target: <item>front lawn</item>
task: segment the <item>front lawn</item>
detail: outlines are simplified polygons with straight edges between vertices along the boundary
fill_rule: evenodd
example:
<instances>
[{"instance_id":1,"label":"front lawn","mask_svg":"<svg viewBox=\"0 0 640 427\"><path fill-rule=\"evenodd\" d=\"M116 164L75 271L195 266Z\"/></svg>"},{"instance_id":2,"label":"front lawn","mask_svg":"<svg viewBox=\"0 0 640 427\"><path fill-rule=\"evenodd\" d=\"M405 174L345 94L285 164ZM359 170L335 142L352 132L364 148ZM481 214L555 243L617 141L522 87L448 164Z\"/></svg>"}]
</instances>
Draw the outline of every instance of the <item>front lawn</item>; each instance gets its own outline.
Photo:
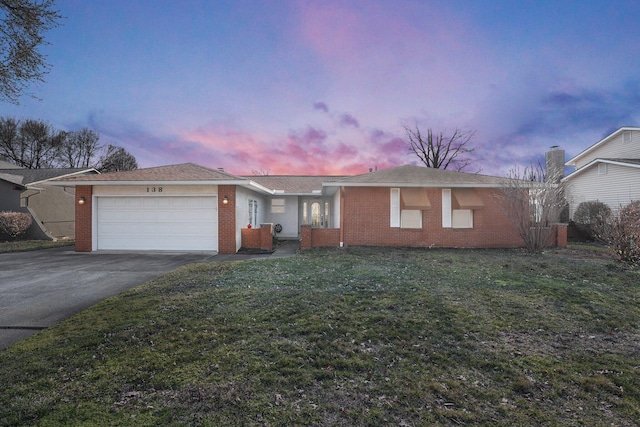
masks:
<instances>
[{"instance_id":1,"label":"front lawn","mask_svg":"<svg viewBox=\"0 0 640 427\"><path fill-rule=\"evenodd\" d=\"M404 426L435 425L637 426L640 418L640 274L605 259L591 259L575 249L530 256L518 250L447 250L350 248L306 251L292 258L233 263L205 263L189 265L96 306L0 353L0 425L150 426L155 425L250 426L334 425L341 426L387 425Z\"/></svg>"}]
</instances>

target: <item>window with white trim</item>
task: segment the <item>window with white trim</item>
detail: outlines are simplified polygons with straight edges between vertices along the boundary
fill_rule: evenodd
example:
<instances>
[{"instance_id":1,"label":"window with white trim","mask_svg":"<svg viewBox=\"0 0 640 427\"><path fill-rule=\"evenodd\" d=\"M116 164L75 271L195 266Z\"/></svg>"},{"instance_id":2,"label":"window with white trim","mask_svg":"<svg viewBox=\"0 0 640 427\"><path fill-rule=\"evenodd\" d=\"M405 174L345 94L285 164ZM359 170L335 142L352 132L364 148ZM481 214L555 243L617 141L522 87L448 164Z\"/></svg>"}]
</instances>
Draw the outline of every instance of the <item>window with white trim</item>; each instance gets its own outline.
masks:
<instances>
[{"instance_id":1,"label":"window with white trim","mask_svg":"<svg viewBox=\"0 0 640 427\"><path fill-rule=\"evenodd\" d=\"M630 131L624 131L623 134L623 143L625 143L626 144L631 142L632 132Z\"/></svg>"},{"instance_id":2,"label":"window with white trim","mask_svg":"<svg viewBox=\"0 0 640 427\"><path fill-rule=\"evenodd\" d=\"M530 206L532 219L535 223L541 223L543 218L544 210L545 199L546 191L542 190L529 189Z\"/></svg>"},{"instance_id":3,"label":"window with white trim","mask_svg":"<svg viewBox=\"0 0 640 427\"><path fill-rule=\"evenodd\" d=\"M473 215L475 209L482 209L484 204L481 198L473 188L458 188L454 189L442 189L442 228L473 228Z\"/></svg>"},{"instance_id":4,"label":"window with white trim","mask_svg":"<svg viewBox=\"0 0 640 427\"><path fill-rule=\"evenodd\" d=\"M271 213L285 213L285 199L283 198L273 198L275 199L271 199Z\"/></svg>"},{"instance_id":5,"label":"window with white trim","mask_svg":"<svg viewBox=\"0 0 640 427\"><path fill-rule=\"evenodd\" d=\"M248 201L249 205L249 223L252 227L256 227L258 224L258 201L256 200L251 199Z\"/></svg>"},{"instance_id":6,"label":"window with white trim","mask_svg":"<svg viewBox=\"0 0 640 427\"><path fill-rule=\"evenodd\" d=\"M423 189L410 189L390 188L390 227L395 228L422 229L422 210L430 206ZM421 191L422 197L419 197Z\"/></svg>"},{"instance_id":7,"label":"window with white trim","mask_svg":"<svg viewBox=\"0 0 640 427\"><path fill-rule=\"evenodd\" d=\"M303 216L302 223L305 224L309 224L308 219L308 215L307 210L308 206L308 202L304 201L306 202L303 202Z\"/></svg>"}]
</instances>

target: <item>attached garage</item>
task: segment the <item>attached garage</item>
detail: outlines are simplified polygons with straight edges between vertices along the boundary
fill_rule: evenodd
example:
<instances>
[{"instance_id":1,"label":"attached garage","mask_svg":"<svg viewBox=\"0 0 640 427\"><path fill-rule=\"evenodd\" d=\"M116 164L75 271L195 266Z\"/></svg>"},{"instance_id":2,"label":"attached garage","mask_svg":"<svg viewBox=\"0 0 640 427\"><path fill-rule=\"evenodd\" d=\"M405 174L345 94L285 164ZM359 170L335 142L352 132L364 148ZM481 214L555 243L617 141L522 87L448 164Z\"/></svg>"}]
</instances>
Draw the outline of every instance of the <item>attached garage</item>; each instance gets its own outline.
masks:
<instances>
[{"instance_id":1,"label":"attached garage","mask_svg":"<svg viewBox=\"0 0 640 427\"><path fill-rule=\"evenodd\" d=\"M96 216L95 224L96 250L165 250L218 251L218 202L215 196L102 196L95 198L94 212Z\"/></svg>"},{"instance_id":2,"label":"attached garage","mask_svg":"<svg viewBox=\"0 0 640 427\"><path fill-rule=\"evenodd\" d=\"M229 174L221 169L213 169L189 163L60 179L52 182L56 186L75 188L75 248L77 252L87 252L103 250L159 251L202 251L228 254L235 253L242 245L241 233L242 225L247 224L245 217L248 210L247 200L256 200L258 195L272 194L272 190L248 179ZM240 192L251 196L237 199L236 194L239 188L247 189Z\"/></svg>"}]
</instances>

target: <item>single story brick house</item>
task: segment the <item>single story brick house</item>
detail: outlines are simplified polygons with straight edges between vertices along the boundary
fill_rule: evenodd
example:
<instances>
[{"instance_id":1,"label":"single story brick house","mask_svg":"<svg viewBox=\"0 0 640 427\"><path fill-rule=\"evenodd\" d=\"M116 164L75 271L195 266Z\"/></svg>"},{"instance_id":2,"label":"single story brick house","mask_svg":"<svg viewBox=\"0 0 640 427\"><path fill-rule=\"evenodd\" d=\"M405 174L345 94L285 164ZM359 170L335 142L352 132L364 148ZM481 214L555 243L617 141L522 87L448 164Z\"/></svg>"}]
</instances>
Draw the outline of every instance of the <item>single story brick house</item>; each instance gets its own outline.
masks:
<instances>
[{"instance_id":1,"label":"single story brick house","mask_svg":"<svg viewBox=\"0 0 640 427\"><path fill-rule=\"evenodd\" d=\"M380 246L452 247L520 247L524 244L500 208L498 194L505 182L504 178L442 170L409 165L352 176L235 176L224 171L188 163L58 180L56 185L75 187L76 203L76 251L85 252L103 250L167 250L216 251L220 253L234 253L243 247L270 247L272 234L281 239L299 239L302 247L363 245ZM563 245L562 235L557 243Z\"/></svg>"}]
</instances>

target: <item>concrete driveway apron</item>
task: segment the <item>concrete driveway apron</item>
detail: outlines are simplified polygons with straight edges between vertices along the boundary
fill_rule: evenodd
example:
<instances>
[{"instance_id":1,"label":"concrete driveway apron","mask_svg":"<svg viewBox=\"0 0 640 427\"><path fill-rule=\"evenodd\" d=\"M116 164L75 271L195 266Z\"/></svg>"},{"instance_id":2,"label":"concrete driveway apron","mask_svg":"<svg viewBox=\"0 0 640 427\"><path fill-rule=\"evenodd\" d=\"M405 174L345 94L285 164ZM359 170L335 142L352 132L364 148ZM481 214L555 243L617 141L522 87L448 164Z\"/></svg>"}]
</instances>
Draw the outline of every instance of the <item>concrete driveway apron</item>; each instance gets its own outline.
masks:
<instances>
[{"instance_id":1,"label":"concrete driveway apron","mask_svg":"<svg viewBox=\"0 0 640 427\"><path fill-rule=\"evenodd\" d=\"M188 263L210 260L214 260L214 253L176 253L160 252L156 253L108 252L78 253L74 252L72 246L38 251L0 254L0 350L85 309L104 299L120 293Z\"/></svg>"}]
</instances>

